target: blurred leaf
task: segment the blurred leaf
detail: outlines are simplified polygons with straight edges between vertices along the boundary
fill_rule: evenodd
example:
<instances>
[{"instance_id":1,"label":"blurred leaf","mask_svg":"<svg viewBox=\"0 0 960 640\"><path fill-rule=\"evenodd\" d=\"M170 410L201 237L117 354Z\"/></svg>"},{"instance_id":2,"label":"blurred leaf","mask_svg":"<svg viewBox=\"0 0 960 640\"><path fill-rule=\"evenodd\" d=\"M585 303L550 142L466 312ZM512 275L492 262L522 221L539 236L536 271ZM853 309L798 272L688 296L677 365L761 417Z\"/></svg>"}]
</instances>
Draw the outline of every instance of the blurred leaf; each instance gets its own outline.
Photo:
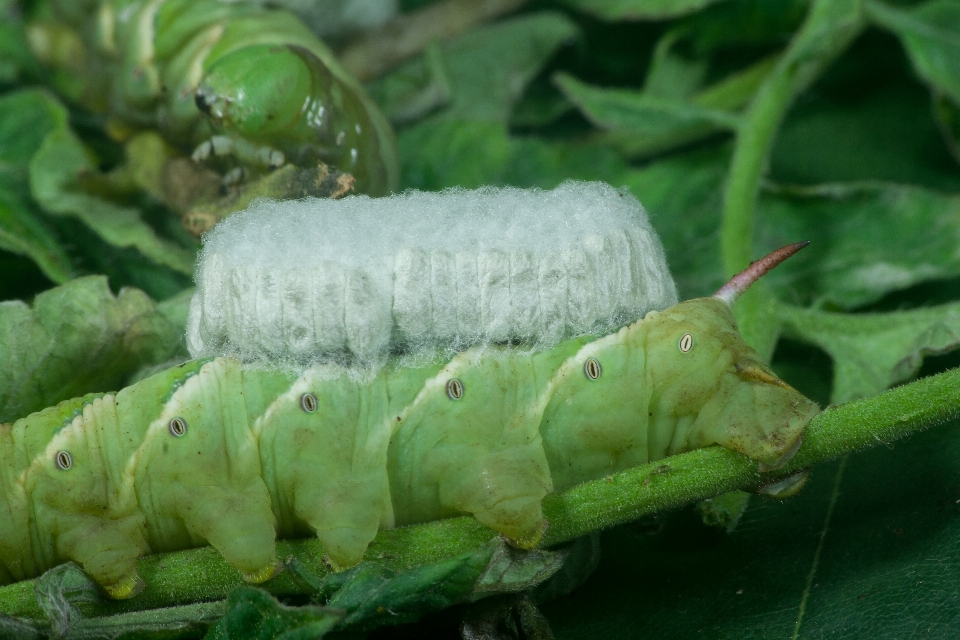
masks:
<instances>
[{"instance_id":1,"label":"blurred leaf","mask_svg":"<svg viewBox=\"0 0 960 640\"><path fill-rule=\"evenodd\" d=\"M960 262L957 248L960 244L960 197L917 187L884 183L821 184L813 187L771 187L761 200L759 213L760 231L756 244L758 256L772 248L802 239L811 239L811 245L802 253L776 269L768 277L769 281L783 290L803 293L805 299L850 308L875 301L888 293L927 281L960 276Z\"/></svg>"},{"instance_id":2,"label":"blurred leaf","mask_svg":"<svg viewBox=\"0 0 960 640\"><path fill-rule=\"evenodd\" d=\"M60 245L56 237L40 219L35 208L30 201L28 191L6 175L0 174L0 249L26 256L33 260L48 278L57 283L62 283L70 279L72 270L68 257Z\"/></svg>"},{"instance_id":3,"label":"blurred leaf","mask_svg":"<svg viewBox=\"0 0 960 640\"><path fill-rule=\"evenodd\" d=\"M175 296L158 303L157 308L170 322L172 326L183 332L186 326L190 303L193 297L194 289L190 288L180 292Z\"/></svg>"},{"instance_id":4,"label":"blurred leaf","mask_svg":"<svg viewBox=\"0 0 960 640\"><path fill-rule=\"evenodd\" d=\"M533 82L513 109L509 123L511 127L541 127L551 124L564 115L574 110L574 105L551 84L544 82Z\"/></svg>"},{"instance_id":5,"label":"blurred leaf","mask_svg":"<svg viewBox=\"0 0 960 640\"><path fill-rule=\"evenodd\" d=\"M540 12L502 21L476 29L443 46L443 58L449 70L452 92L450 105L431 119L495 121L506 124L513 106L523 93L526 86L560 46L573 40L578 35L578 28L569 19L558 13ZM424 61L420 59L399 68L382 81L389 83L422 67Z\"/></svg>"},{"instance_id":6,"label":"blurred leaf","mask_svg":"<svg viewBox=\"0 0 960 640\"><path fill-rule=\"evenodd\" d=\"M91 276L74 280L38 295L31 308L21 301L0 302L0 422L11 421L63 400L89 392L113 390L142 365L167 360L178 352L183 328L173 325L144 293L135 289L124 289L114 298L103 276Z\"/></svg>"},{"instance_id":7,"label":"blurred leaf","mask_svg":"<svg viewBox=\"0 0 960 640\"><path fill-rule=\"evenodd\" d=\"M878 1L867 2L865 6L868 15L873 21L897 34L901 39L917 73L930 85L948 95L956 102L960 102L960 4L952 0L930 0L909 10L900 10Z\"/></svg>"},{"instance_id":8,"label":"blurred leaf","mask_svg":"<svg viewBox=\"0 0 960 640\"><path fill-rule=\"evenodd\" d=\"M913 310L878 314L850 314L830 313L783 305L780 311L785 331L790 335L815 345L827 352L834 359L834 387L831 401L836 404L874 395L893 385L915 376L921 365L924 356L948 352L960 346L960 303Z\"/></svg>"},{"instance_id":9,"label":"blurred leaf","mask_svg":"<svg viewBox=\"0 0 960 640\"><path fill-rule=\"evenodd\" d=\"M544 177L540 169L544 161L553 169L560 169L548 146L540 140L517 143L507 135L507 126L513 106L523 93L527 84L560 46L574 37L578 31L567 18L555 13L536 13L479 28L444 46L443 56L450 73L452 92L450 105L434 115L397 133L405 188L434 189L455 185L468 188L488 184L521 184L524 179L538 180L538 184L552 183L555 170ZM391 84L407 83L410 76L424 76L422 59L408 63L384 78L372 90L386 96L391 95Z\"/></svg>"},{"instance_id":10,"label":"blurred leaf","mask_svg":"<svg viewBox=\"0 0 960 640\"><path fill-rule=\"evenodd\" d=\"M612 21L627 20L661 20L686 15L700 10L720 0L561 0L563 4L571 8L604 20Z\"/></svg>"},{"instance_id":11,"label":"blurred leaf","mask_svg":"<svg viewBox=\"0 0 960 640\"><path fill-rule=\"evenodd\" d=\"M589 86L564 73L560 73L553 77L557 85L591 122L604 129L615 132L615 143L629 156L651 155L698 140L717 132L734 130L740 121L737 117L726 112L706 109L676 100L653 96L646 93L622 89L605 89Z\"/></svg>"},{"instance_id":12,"label":"blurred leaf","mask_svg":"<svg viewBox=\"0 0 960 640\"><path fill-rule=\"evenodd\" d=\"M553 77L556 83L593 123L605 129L626 129L641 135L667 134L676 128L708 125L714 128L735 129L740 119L726 112L705 109L676 100L654 96L642 92L620 89L607 89L589 86L564 73L559 73Z\"/></svg>"},{"instance_id":13,"label":"blurred leaf","mask_svg":"<svg viewBox=\"0 0 960 640\"><path fill-rule=\"evenodd\" d=\"M21 23L0 14L0 86L13 84L35 78L38 74L37 64L29 49ZM1 6L0 13L6 13Z\"/></svg>"},{"instance_id":14,"label":"blurred leaf","mask_svg":"<svg viewBox=\"0 0 960 640\"><path fill-rule=\"evenodd\" d=\"M625 165L619 154L600 145L585 145L548 141L532 136L510 136L505 126L495 123L444 120L426 122L403 131L398 137L404 188L435 190L455 185L469 189L487 185L512 185L526 187L552 188L566 179L605 180L615 184Z\"/></svg>"},{"instance_id":15,"label":"blurred leaf","mask_svg":"<svg viewBox=\"0 0 960 640\"><path fill-rule=\"evenodd\" d=\"M381 81L373 83L370 89L371 95L380 106L389 120L397 126L417 120L435 110L448 105L452 96L452 82L445 58L445 54L438 41L434 40L427 47L419 61L404 66Z\"/></svg>"},{"instance_id":16,"label":"blurred leaf","mask_svg":"<svg viewBox=\"0 0 960 640\"><path fill-rule=\"evenodd\" d=\"M35 262L48 278L60 284L71 277L72 269L69 259L56 237L42 220L42 216L31 200L28 183L28 166L30 159L50 131L65 123L64 111L56 108L50 97L42 91L27 90L0 97L0 248L28 257Z\"/></svg>"},{"instance_id":17,"label":"blurred leaf","mask_svg":"<svg viewBox=\"0 0 960 640\"><path fill-rule=\"evenodd\" d=\"M238 587L230 593L227 603L227 613L219 623L210 629L205 638L209 640L316 640L327 634L342 617L342 613L323 607L312 606L290 607L283 605L264 591L251 587Z\"/></svg>"},{"instance_id":18,"label":"blurred leaf","mask_svg":"<svg viewBox=\"0 0 960 640\"><path fill-rule=\"evenodd\" d=\"M701 86L706 75L708 67L708 60L704 58L689 58L678 53L674 46L681 35L681 31L671 30L661 37L656 46L644 82L643 91L645 95L675 100L685 100Z\"/></svg>"},{"instance_id":19,"label":"blurred leaf","mask_svg":"<svg viewBox=\"0 0 960 640\"><path fill-rule=\"evenodd\" d=\"M38 623L12 618L0 613L0 636L9 640L42 640L48 637L43 625Z\"/></svg>"},{"instance_id":20,"label":"blurred leaf","mask_svg":"<svg viewBox=\"0 0 960 640\"><path fill-rule=\"evenodd\" d=\"M192 274L196 253L161 238L142 219L137 209L120 206L102 198L83 192L77 184L77 179L82 173L96 171L81 142L68 128L62 127L50 133L30 162L30 182L33 195L48 213L73 216L81 220L108 243L118 247L134 247L155 262L186 274Z\"/></svg>"},{"instance_id":21,"label":"blurred leaf","mask_svg":"<svg viewBox=\"0 0 960 640\"><path fill-rule=\"evenodd\" d=\"M663 242L670 268L676 282L681 300L712 294L723 282L717 239L719 226L723 184L726 177L729 154L728 145L674 156L622 174L613 184L626 184L647 210L652 224Z\"/></svg>"},{"instance_id":22,"label":"blurred leaf","mask_svg":"<svg viewBox=\"0 0 960 640\"><path fill-rule=\"evenodd\" d=\"M814 302L852 308L878 300L886 294L924 282L960 276L957 247L960 242L960 197L918 187L877 182L793 187L769 185L759 201L754 255L758 257L773 249L804 238L813 241L807 249L780 266L765 278L783 299L793 302ZM681 299L709 295L723 283L716 240L719 223L720 200L728 155L719 148L668 158L639 169L622 172L619 181L606 178L614 184L627 184L649 212L651 221L663 241Z\"/></svg>"},{"instance_id":23,"label":"blurred leaf","mask_svg":"<svg viewBox=\"0 0 960 640\"><path fill-rule=\"evenodd\" d=\"M960 107L949 98L943 95L935 95L933 107L936 120L948 148L955 159L960 163Z\"/></svg>"},{"instance_id":24,"label":"blurred leaf","mask_svg":"<svg viewBox=\"0 0 960 640\"><path fill-rule=\"evenodd\" d=\"M689 41L695 55L703 56L729 48L786 45L805 17L810 4L809 0L780 0L776 2L765 0L728 0L710 6L703 11L680 20L675 28Z\"/></svg>"},{"instance_id":25,"label":"blurred leaf","mask_svg":"<svg viewBox=\"0 0 960 640\"><path fill-rule=\"evenodd\" d=\"M690 99L693 104L703 108L730 111L734 111L746 106L753 97L760 85L774 66L779 56L773 55L762 59L744 68L737 71L709 86L705 87Z\"/></svg>"},{"instance_id":26,"label":"blurred leaf","mask_svg":"<svg viewBox=\"0 0 960 640\"><path fill-rule=\"evenodd\" d=\"M795 107L783 125L772 153L770 177L775 181L804 184L862 180L883 180L921 185L942 190L960 190L960 177L954 160L945 149L940 132L930 116L930 96L922 86L892 70L889 78L845 94L826 87L815 91ZM890 43L883 40L876 42L878 46ZM868 48L863 54L872 54L874 50Z\"/></svg>"}]
</instances>

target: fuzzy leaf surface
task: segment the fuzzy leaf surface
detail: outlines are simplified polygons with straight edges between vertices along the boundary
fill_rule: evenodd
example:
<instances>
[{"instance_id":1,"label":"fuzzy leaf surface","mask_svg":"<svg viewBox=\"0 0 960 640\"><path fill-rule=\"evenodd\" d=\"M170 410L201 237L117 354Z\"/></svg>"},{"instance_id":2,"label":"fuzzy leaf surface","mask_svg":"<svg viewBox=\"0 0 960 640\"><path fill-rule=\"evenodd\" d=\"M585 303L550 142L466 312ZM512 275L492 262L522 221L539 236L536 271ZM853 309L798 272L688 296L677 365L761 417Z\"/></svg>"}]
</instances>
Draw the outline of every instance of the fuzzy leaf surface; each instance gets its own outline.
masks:
<instances>
[{"instance_id":1,"label":"fuzzy leaf surface","mask_svg":"<svg viewBox=\"0 0 960 640\"><path fill-rule=\"evenodd\" d=\"M123 289L117 297L112 294L103 276L87 276L37 295L31 307L21 301L0 302L0 422L12 421L60 401L94 391L110 391L118 389L129 375L145 364L163 362L180 351L183 327L173 324L147 295L137 289Z\"/></svg>"}]
</instances>

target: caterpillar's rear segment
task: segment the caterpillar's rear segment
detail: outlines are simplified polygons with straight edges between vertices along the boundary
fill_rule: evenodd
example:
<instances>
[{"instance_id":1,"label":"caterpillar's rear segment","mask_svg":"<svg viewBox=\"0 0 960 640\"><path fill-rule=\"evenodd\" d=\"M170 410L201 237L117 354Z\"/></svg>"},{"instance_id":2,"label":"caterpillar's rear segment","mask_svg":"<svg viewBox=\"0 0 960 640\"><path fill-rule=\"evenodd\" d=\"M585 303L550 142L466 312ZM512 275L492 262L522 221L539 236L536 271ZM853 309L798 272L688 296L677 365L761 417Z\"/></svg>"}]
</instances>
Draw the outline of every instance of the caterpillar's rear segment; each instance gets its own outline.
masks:
<instances>
[{"instance_id":1,"label":"caterpillar's rear segment","mask_svg":"<svg viewBox=\"0 0 960 640\"><path fill-rule=\"evenodd\" d=\"M67 559L75 560L113 597L131 597L143 587L136 573L136 559L150 550L143 536L143 516L138 508L132 486L122 481L123 453L118 438L116 396L109 394L65 402L16 422L3 442L4 457L14 463L7 470L8 480L4 485L8 506L18 505L24 511L14 516L22 546L13 550L18 556L2 558L9 568L16 567L34 574Z\"/></svg>"},{"instance_id":2,"label":"caterpillar's rear segment","mask_svg":"<svg viewBox=\"0 0 960 640\"><path fill-rule=\"evenodd\" d=\"M0 451L4 473L0 555L8 580L28 578L69 559L81 565L112 597L120 599L135 596L144 587L136 572L136 559L148 553L211 544L250 581L262 581L272 576L277 562L275 552L275 527L269 494L260 476L258 448L248 424L241 386L239 363L225 360L193 363L158 374L118 393L74 400L24 418L3 430Z\"/></svg>"}]
</instances>

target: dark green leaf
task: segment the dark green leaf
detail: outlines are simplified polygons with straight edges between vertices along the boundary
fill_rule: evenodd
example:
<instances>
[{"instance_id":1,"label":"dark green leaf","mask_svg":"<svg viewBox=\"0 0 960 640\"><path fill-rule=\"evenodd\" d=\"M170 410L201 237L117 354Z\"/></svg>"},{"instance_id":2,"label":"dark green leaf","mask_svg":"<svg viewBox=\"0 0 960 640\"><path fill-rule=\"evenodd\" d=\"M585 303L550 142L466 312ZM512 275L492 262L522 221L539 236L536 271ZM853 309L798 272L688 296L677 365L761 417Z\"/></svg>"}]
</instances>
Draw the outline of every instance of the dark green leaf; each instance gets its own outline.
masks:
<instances>
[{"instance_id":1,"label":"dark green leaf","mask_svg":"<svg viewBox=\"0 0 960 640\"><path fill-rule=\"evenodd\" d=\"M174 640L200 637L209 627L223 618L226 610L226 602L220 601L149 610L95 618L82 619L71 627L71 633L66 636L66 640Z\"/></svg>"},{"instance_id":2,"label":"dark green leaf","mask_svg":"<svg viewBox=\"0 0 960 640\"><path fill-rule=\"evenodd\" d=\"M872 1L865 3L869 17L882 26L894 32L900 37L917 72L927 83L951 97L956 102L960 102L960 5L951 0L930 0L910 10L895 9L882 2Z\"/></svg>"},{"instance_id":3,"label":"dark green leaf","mask_svg":"<svg viewBox=\"0 0 960 640\"><path fill-rule=\"evenodd\" d=\"M143 220L138 209L120 206L103 198L86 193L76 183L81 174L96 171L81 142L71 130L62 127L51 132L32 159L30 165L30 183L33 196L48 213L75 217L94 231L109 244L118 247L133 247L155 262L182 273L192 274L196 252L159 237Z\"/></svg>"},{"instance_id":4,"label":"dark green leaf","mask_svg":"<svg viewBox=\"0 0 960 640\"><path fill-rule=\"evenodd\" d=\"M442 609L465 600L487 563L490 551L484 551L444 562L413 568L408 571L396 573L370 566L361 566L328 602L329 606L348 611L343 625L368 628L385 624L398 624L418 619L425 613Z\"/></svg>"},{"instance_id":5,"label":"dark green leaf","mask_svg":"<svg viewBox=\"0 0 960 640\"><path fill-rule=\"evenodd\" d=\"M668 135L675 131L697 127L708 127L712 130L735 129L739 122L738 118L726 112L706 109L672 99L657 97L641 92L619 89L604 89L583 84L570 75L560 73L553 78L561 89L596 126L606 129L626 130L637 135Z\"/></svg>"},{"instance_id":6,"label":"dark green leaf","mask_svg":"<svg viewBox=\"0 0 960 640\"><path fill-rule=\"evenodd\" d=\"M505 127L497 123L467 121L429 120L401 132L398 139L405 188L435 190L455 185L470 188L493 184L551 188L568 178L606 180L615 184L625 165L618 153L602 146L549 142L536 137L509 136Z\"/></svg>"},{"instance_id":7,"label":"dark green leaf","mask_svg":"<svg viewBox=\"0 0 960 640\"><path fill-rule=\"evenodd\" d=\"M709 66L707 58L689 58L678 53L675 45L683 33L673 29L660 38L656 47L644 81L643 92L649 96L681 101L688 99L692 94L702 86Z\"/></svg>"},{"instance_id":8,"label":"dark green leaf","mask_svg":"<svg viewBox=\"0 0 960 640\"><path fill-rule=\"evenodd\" d=\"M604 561L585 586L566 599L542 607L558 639L711 638L768 638L772 639L954 637L960 625L960 612L952 605L960 585L960 485L957 480L960 469L960 423L954 422L895 446L877 448L814 469L809 484L798 496L782 502L769 499L754 499L732 535L707 530L688 513L673 516L658 536L641 535L633 524L603 534Z\"/></svg>"},{"instance_id":9,"label":"dark green leaf","mask_svg":"<svg viewBox=\"0 0 960 640\"><path fill-rule=\"evenodd\" d=\"M381 107L390 121L396 125L403 125L417 120L440 108L447 106L452 98L453 89L451 75L445 58L446 54L437 41L432 41L425 51L420 61L406 65L386 78L373 84L370 89L372 96Z\"/></svg>"},{"instance_id":10,"label":"dark green leaf","mask_svg":"<svg viewBox=\"0 0 960 640\"><path fill-rule=\"evenodd\" d=\"M942 134L945 143L955 159L960 163L960 107L951 99L943 95L935 95L933 108L935 117Z\"/></svg>"},{"instance_id":11,"label":"dark green leaf","mask_svg":"<svg viewBox=\"0 0 960 640\"><path fill-rule=\"evenodd\" d=\"M730 111L738 110L747 105L752 98L763 81L776 64L778 56L774 55L762 59L748 66L737 71L709 86L705 87L691 98L691 102L695 105L703 108Z\"/></svg>"},{"instance_id":12,"label":"dark green leaf","mask_svg":"<svg viewBox=\"0 0 960 640\"><path fill-rule=\"evenodd\" d=\"M568 553L562 567L550 578L537 586L529 592L536 603L545 603L568 594L583 584L597 567L601 558L601 551L599 534L595 532L589 535L584 536L567 546Z\"/></svg>"},{"instance_id":13,"label":"dark green leaf","mask_svg":"<svg viewBox=\"0 0 960 640\"><path fill-rule=\"evenodd\" d=\"M778 247L803 239L812 240L809 247L765 277L783 299L855 307L872 302L891 292L931 280L940 280L960 275L955 249L960 238L960 198L924 188L884 183L857 183L798 187L769 187L760 199L754 256L759 257ZM723 282L715 236L719 223L720 194L725 176L726 154L719 151L705 151L660 161L645 168L624 173L622 179L645 205L662 240L682 299L712 294ZM895 228L896 240L889 236Z\"/></svg>"},{"instance_id":14,"label":"dark green leaf","mask_svg":"<svg viewBox=\"0 0 960 640\"><path fill-rule=\"evenodd\" d=\"M514 108L510 120L511 127L542 127L550 124L574 109L574 105L553 86L544 82L535 82L530 84L528 89L521 99Z\"/></svg>"},{"instance_id":15,"label":"dark green leaf","mask_svg":"<svg viewBox=\"0 0 960 640\"><path fill-rule=\"evenodd\" d=\"M0 614L0 636L9 640L41 640L48 636L44 632L45 628L42 624L29 621L21 620Z\"/></svg>"},{"instance_id":16,"label":"dark green leaf","mask_svg":"<svg viewBox=\"0 0 960 640\"><path fill-rule=\"evenodd\" d=\"M44 91L27 90L0 97L0 249L27 256L37 264L47 277L60 284L71 277L72 268L68 258L56 237L42 220L42 216L30 197L28 181L28 162L51 130L64 125L65 114Z\"/></svg>"},{"instance_id":17,"label":"dark green leaf","mask_svg":"<svg viewBox=\"0 0 960 640\"><path fill-rule=\"evenodd\" d=\"M560 73L553 78L563 92L581 111L594 124L613 133L615 144L630 156L642 156L651 155L681 146L719 132L735 130L739 122L737 117L726 112L707 109L676 100L652 96L647 93L621 89L604 89L583 84L571 76Z\"/></svg>"},{"instance_id":18,"label":"dark green leaf","mask_svg":"<svg viewBox=\"0 0 960 640\"><path fill-rule=\"evenodd\" d=\"M726 176L726 165L729 155L726 150L714 148L676 156L624 174L620 182L627 184L647 210L653 225L663 241L671 271L676 281L681 299L710 295L723 281L717 238L723 184Z\"/></svg>"},{"instance_id":19,"label":"dark green leaf","mask_svg":"<svg viewBox=\"0 0 960 640\"><path fill-rule=\"evenodd\" d=\"M206 640L317 640L330 631L342 617L342 613L325 607L312 606L290 607L283 605L264 591L251 587L238 587L231 592L228 599L226 616L205 635Z\"/></svg>"},{"instance_id":20,"label":"dark green leaf","mask_svg":"<svg viewBox=\"0 0 960 640\"><path fill-rule=\"evenodd\" d=\"M0 248L18 254L23 255L33 260L46 276L56 283L62 283L70 279L73 270L68 257L55 236L42 220L37 209L30 200L28 190L5 175L0 174Z\"/></svg>"},{"instance_id":21,"label":"dark green leaf","mask_svg":"<svg viewBox=\"0 0 960 640\"><path fill-rule=\"evenodd\" d=\"M713 5L698 13L679 21L677 28L690 41L693 51L700 56L740 47L778 46L786 44L803 21L810 4L809 0L782 0L772 3L766 0L727 0Z\"/></svg>"},{"instance_id":22,"label":"dark green leaf","mask_svg":"<svg viewBox=\"0 0 960 640\"><path fill-rule=\"evenodd\" d=\"M803 187L775 188L763 198L760 206L761 232L756 244L759 255L773 248L802 239L811 240L811 247L770 274L769 281L782 289L805 294L804 298L848 308L872 302L891 292L929 280L946 279L960 275L957 247L960 240L960 197L916 187L881 183L856 183Z\"/></svg>"},{"instance_id":23,"label":"dark green leaf","mask_svg":"<svg viewBox=\"0 0 960 640\"><path fill-rule=\"evenodd\" d=\"M525 87L560 46L574 39L579 31L571 21L558 13L542 12L523 16L476 29L443 46L441 57L449 72L452 89L449 105L431 119L492 121L506 124L513 106L523 93ZM412 80L431 76L424 66L424 59L420 58L397 69L372 87L374 94L387 99L385 110L389 113L404 109Z\"/></svg>"},{"instance_id":24,"label":"dark green leaf","mask_svg":"<svg viewBox=\"0 0 960 640\"><path fill-rule=\"evenodd\" d=\"M36 62L30 51L20 22L9 18L0 6L0 86L26 81L37 76L38 71Z\"/></svg>"},{"instance_id":25,"label":"dark green leaf","mask_svg":"<svg viewBox=\"0 0 960 640\"><path fill-rule=\"evenodd\" d=\"M686 15L700 10L720 0L561 0L566 6L599 18L610 21L621 20L655 20L671 18Z\"/></svg>"},{"instance_id":26,"label":"dark green leaf","mask_svg":"<svg viewBox=\"0 0 960 640\"><path fill-rule=\"evenodd\" d=\"M960 303L907 311L878 314L848 314L830 313L783 306L780 312L786 331L793 336L818 346L832 356L834 362L834 386L832 402L839 403L876 394L893 385L913 377L920 368L924 356L948 352L960 346Z\"/></svg>"},{"instance_id":27,"label":"dark green leaf","mask_svg":"<svg viewBox=\"0 0 960 640\"><path fill-rule=\"evenodd\" d=\"M845 181L880 180L920 185L942 190L960 191L960 172L944 145L940 132L932 119L929 90L909 77L909 67L894 38L878 31L867 31L855 44L852 51L837 62L821 83L796 104L784 123L772 152L770 178L780 182L810 184Z\"/></svg>"},{"instance_id":28,"label":"dark green leaf","mask_svg":"<svg viewBox=\"0 0 960 640\"><path fill-rule=\"evenodd\" d=\"M63 400L93 391L108 391L118 388L124 379L144 364L166 361L179 351L182 327L173 325L157 308L155 303L139 290L126 288L116 297L109 291L105 277L91 276L75 280L36 296L32 308L20 301L0 302L0 421L11 421Z\"/></svg>"},{"instance_id":29,"label":"dark green leaf","mask_svg":"<svg viewBox=\"0 0 960 640\"><path fill-rule=\"evenodd\" d=\"M301 562L295 559L288 560L288 567L295 577L329 606L346 612L341 627L367 629L386 624L394 625L419 619L428 612L440 610L453 605L498 594L522 592L540 585L551 578L573 558L573 564L592 566L593 555L584 554L583 545L568 545L556 551L539 550L523 551L511 547L498 538L480 550L441 562L414 567L403 571L391 570L375 561L364 563L344 572L331 574L322 579L316 576ZM566 569L579 578L584 571L584 566L570 566Z\"/></svg>"}]
</instances>

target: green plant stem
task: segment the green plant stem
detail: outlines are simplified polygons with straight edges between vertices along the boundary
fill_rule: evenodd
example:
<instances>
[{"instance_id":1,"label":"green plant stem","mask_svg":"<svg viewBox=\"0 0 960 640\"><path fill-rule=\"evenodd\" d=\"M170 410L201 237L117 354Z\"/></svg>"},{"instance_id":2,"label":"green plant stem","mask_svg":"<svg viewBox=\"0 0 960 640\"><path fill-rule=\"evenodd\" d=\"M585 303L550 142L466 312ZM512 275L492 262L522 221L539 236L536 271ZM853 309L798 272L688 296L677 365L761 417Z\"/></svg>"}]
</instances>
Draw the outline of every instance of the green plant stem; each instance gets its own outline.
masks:
<instances>
[{"instance_id":1,"label":"green plant stem","mask_svg":"<svg viewBox=\"0 0 960 640\"><path fill-rule=\"evenodd\" d=\"M746 267L752 258L753 216L761 179L765 173L776 134L787 111L796 96L810 85L834 59L840 55L863 28L863 8L860 0L815 0L803 25L773 69L759 88L739 127L724 196L721 232L721 255L725 272L731 276ZM778 324L774 310L775 301L763 286L754 286L737 306L737 316L741 332L747 342L759 350L763 357L769 361L778 333Z\"/></svg>"},{"instance_id":2,"label":"green plant stem","mask_svg":"<svg viewBox=\"0 0 960 640\"><path fill-rule=\"evenodd\" d=\"M755 462L738 453L718 447L698 450L644 465L546 497L543 508L550 525L542 545L553 546L589 533L733 490L754 488L846 453L889 442L960 416L960 368L885 392L878 396L829 408L813 419L805 432L803 445L789 464L777 472L761 474ZM211 547L144 557L138 566L148 587L133 600L78 604L85 616L99 616L225 598L231 589L242 584L239 573L227 564ZM462 517L380 532L364 557L395 570L440 561L479 549L497 534L470 518ZM33 579L0 588L0 613L27 618L44 618L33 592ZM278 542L280 557L294 556L320 576L330 572L322 561L323 549L316 539ZM276 595L303 593L303 588L286 572L262 585Z\"/></svg>"}]
</instances>

